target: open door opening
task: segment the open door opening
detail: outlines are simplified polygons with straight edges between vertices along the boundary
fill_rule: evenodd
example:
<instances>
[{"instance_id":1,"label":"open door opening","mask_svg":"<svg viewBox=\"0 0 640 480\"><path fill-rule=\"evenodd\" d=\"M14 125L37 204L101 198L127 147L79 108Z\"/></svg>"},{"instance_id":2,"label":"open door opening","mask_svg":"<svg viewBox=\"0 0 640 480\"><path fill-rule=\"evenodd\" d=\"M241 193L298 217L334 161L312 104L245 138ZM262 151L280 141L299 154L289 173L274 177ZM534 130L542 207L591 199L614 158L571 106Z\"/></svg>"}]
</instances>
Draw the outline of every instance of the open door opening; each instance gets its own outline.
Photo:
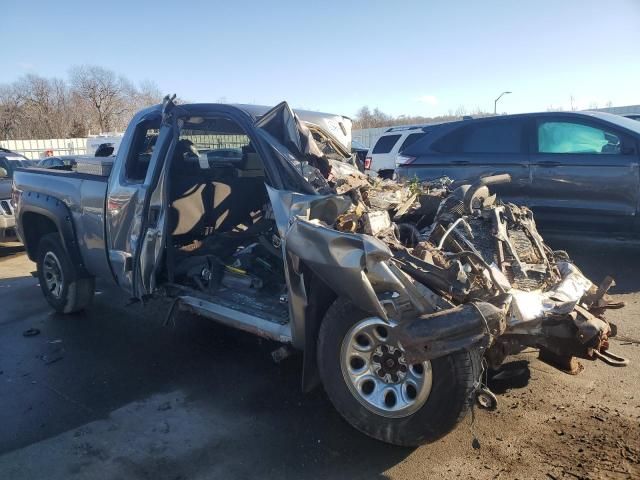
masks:
<instances>
[{"instance_id":1,"label":"open door opening","mask_svg":"<svg viewBox=\"0 0 640 480\"><path fill-rule=\"evenodd\" d=\"M289 320L286 298L286 284L280 242L265 184L266 180L263 162L246 133L235 121L224 117L190 117L184 119L170 163L168 191L169 207L167 214L168 254L167 270L171 282L189 295L240 313L283 325Z\"/></svg>"}]
</instances>

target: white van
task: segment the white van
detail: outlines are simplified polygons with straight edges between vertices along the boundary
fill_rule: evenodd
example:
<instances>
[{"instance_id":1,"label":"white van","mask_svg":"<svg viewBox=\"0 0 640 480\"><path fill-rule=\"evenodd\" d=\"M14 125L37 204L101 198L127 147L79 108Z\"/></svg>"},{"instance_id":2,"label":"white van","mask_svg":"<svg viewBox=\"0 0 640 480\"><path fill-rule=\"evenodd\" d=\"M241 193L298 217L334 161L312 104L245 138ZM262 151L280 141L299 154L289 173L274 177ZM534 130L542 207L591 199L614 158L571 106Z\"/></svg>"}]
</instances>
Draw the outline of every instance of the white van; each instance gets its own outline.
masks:
<instances>
[{"instance_id":1,"label":"white van","mask_svg":"<svg viewBox=\"0 0 640 480\"><path fill-rule=\"evenodd\" d=\"M396 166L396 157L404 149L424 136L427 125L408 125L388 128L377 140L372 149L370 149L365 160L365 171L371 175L376 175L390 179Z\"/></svg>"}]
</instances>

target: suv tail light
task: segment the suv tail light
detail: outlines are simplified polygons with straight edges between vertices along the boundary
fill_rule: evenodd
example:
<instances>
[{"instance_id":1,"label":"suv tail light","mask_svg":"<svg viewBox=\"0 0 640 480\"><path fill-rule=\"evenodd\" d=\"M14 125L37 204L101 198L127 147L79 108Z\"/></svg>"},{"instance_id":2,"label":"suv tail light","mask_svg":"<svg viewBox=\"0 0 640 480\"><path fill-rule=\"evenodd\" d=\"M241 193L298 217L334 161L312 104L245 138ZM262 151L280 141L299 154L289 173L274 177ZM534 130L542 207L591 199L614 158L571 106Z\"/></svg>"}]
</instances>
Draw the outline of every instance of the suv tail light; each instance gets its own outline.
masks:
<instances>
[{"instance_id":1,"label":"suv tail light","mask_svg":"<svg viewBox=\"0 0 640 480\"><path fill-rule=\"evenodd\" d=\"M406 165L410 164L414 161L415 161L416 157L412 156L402 155L397 155L396 160L396 164L397 166L402 165Z\"/></svg>"},{"instance_id":2,"label":"suv tail light","mask_svg":"<svg viewBox=\"0 0 640 480\"><path fill-rule=\"evenodd\" d=\"M367 156L364 161L364 169L366 170L370 170L372 162L372 157L368 156Z\"/></svg>"}]
</instances>

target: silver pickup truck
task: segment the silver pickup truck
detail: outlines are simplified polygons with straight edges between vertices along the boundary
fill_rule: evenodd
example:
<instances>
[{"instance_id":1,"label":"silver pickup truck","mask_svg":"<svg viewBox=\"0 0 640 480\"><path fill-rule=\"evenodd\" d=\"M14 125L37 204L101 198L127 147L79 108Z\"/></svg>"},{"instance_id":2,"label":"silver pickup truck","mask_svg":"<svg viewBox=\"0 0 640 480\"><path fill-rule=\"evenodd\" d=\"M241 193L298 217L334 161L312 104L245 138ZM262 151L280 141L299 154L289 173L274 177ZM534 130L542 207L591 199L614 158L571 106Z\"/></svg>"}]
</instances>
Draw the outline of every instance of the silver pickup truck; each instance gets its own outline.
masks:
<instances>
[{"instance_id":1,"label":"silver pickup truck","mask_svg":"<svg viewBox=\"0 0 640 480\"><path fill-rule=\"evenodd\" d=\"M113 281L130 296L143 301L159 295L173 299L168 318L183 309L286 345L276 351L303 350L303 389L322 384L334 406L353 427L377 439L399 445L417 445L438 439L452 429L476 401L483 407L495 406L495 398L484 383L486 367L497 368L506 357L533 345L546 360L564 370L578 371L575 356L620 365L627 363L608 351L608 339L617 331L604 317L605 310L622 306L608 301L610 279L597 286L584 277L564 252L555 252L543 243L528 209L500 202L488 188L511 180L508 175L486 178L451 191L448 179L409 184L374 180L357 170L350 152L350 121L346 117L293 110L284 102L272 109L214 104L177 105L168 96L163 104L141 111L132 119L113 162L103 159L79 161L75 172L34 169L16 171L14 179L17 224L29 257L36 262L42 292L53 309L65 314L90 306L96 276Z\"/></svg>"}]
</instances>

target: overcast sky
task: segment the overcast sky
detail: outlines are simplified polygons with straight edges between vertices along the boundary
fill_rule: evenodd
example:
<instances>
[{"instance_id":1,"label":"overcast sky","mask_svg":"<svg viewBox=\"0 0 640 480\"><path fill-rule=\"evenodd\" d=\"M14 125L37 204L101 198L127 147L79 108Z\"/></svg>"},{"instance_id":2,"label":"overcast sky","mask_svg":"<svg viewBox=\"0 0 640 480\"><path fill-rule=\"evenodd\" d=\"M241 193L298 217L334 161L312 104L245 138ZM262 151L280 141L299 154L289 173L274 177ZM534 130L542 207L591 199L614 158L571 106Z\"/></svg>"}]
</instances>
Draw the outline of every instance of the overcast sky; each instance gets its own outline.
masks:
<instances>
[{"instance_id":1,"label":"overcast sky","mask_svg":"<svg viewBox=\"0 0 640 480\"><path fill-rule=\"evenodd\" d=\"M90 63L113 69L134 81L153 80L163 90L194 101L274 104L284 99L299 107L352 115L362 105L377 107L390 114L437 115L459 108L493 110L493 99L505 89L514 92L501 99L498 110L511 113L545 110L550 106L569 108L572 95L576 107L640 104L640 0L430 1L245 1L77 1L51 2L3 0L0 9L0 83L11 82L26 73L65 77L71 65Z\"/></svg>"}]
</instances>

